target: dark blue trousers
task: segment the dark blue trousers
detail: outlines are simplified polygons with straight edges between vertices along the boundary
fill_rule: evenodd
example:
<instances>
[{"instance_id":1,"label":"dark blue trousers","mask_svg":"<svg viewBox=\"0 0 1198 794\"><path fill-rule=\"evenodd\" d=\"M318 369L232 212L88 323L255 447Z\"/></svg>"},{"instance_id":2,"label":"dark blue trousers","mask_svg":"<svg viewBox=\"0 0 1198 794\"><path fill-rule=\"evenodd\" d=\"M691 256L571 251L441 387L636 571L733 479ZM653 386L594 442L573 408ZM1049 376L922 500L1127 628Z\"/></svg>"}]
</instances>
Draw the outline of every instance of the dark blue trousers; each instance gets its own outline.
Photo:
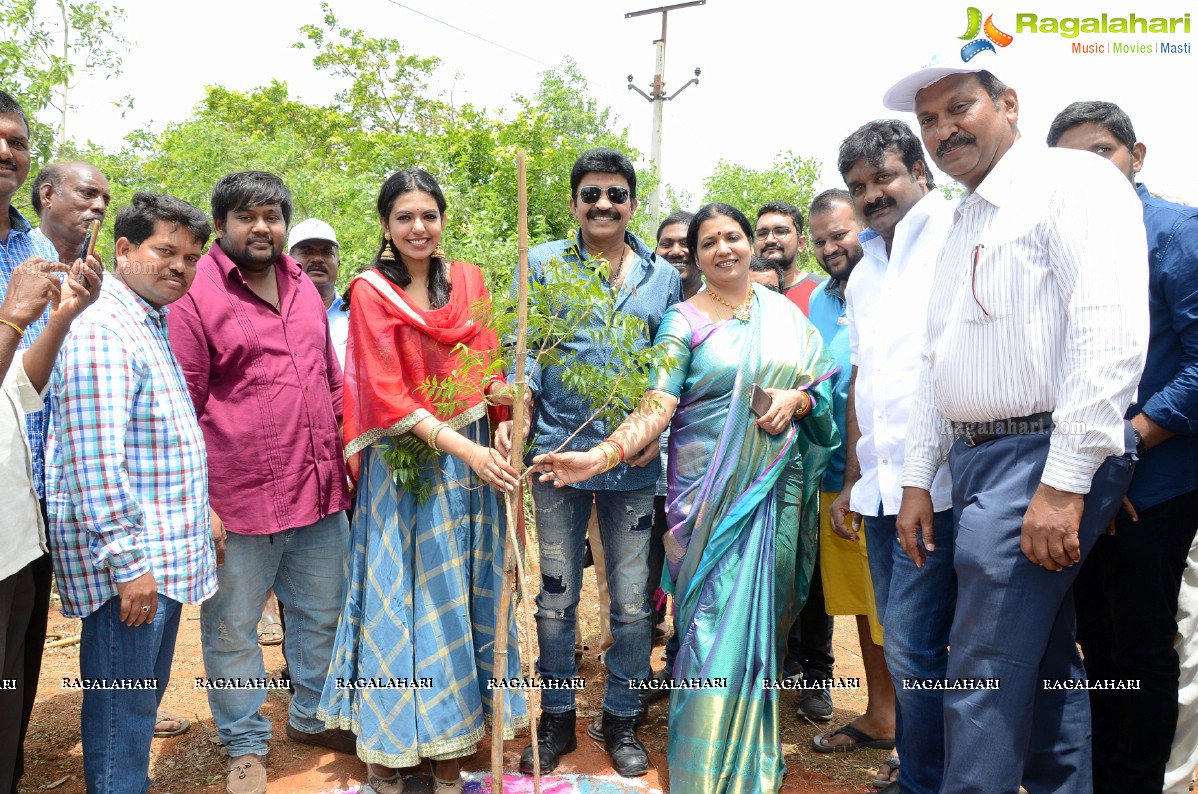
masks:
<instances>
[{"instance_id":1,"label":"dark blue trousers","mask_svg":"<svg viewBox=\"0 0 1198 794\"><path fill-rule=\"evenodd\" d=\"M1080 563L1061 571L1050 571L1029 561L1019 548L1024 514L1040 481L1049 448L1049 433L1006 436L970 449L959 439L949 453L957 528L955 549L958 595L950 642L947 679L998 679L998 689L952 689L944 694L946 765L942 794L1014 794L1022 784L1030 794L1088 794L1092 793L1090 710L1086 689L1073 687L1086 676L1075 642L1075 613L1071 587L1081 567ZM1093 478L1078 533L1083 559L1115 514L1130 483L1132 460L1126 456L1107 458Z\"/></svg>"}]
</instances>

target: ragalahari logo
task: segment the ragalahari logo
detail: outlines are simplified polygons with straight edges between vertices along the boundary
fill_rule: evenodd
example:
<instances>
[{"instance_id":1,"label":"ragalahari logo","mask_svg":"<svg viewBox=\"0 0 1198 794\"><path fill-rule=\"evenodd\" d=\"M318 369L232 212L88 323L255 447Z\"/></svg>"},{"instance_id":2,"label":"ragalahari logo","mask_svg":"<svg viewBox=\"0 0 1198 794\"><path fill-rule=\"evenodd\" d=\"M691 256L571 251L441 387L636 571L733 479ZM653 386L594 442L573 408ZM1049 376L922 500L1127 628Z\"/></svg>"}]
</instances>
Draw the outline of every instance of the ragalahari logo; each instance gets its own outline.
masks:
<instances>
[{"instance_id":1,"label":"ragalahari logo","mask_svg":"<svg viewBox=\"0 0 1198 794\"><path fill-rule=\"evenodd\" d=\"M995 45L999 47L1006 47L1013 41L1013 37L997 28L993 22L993 14L987 16L983 25L981 11L975 7L967 7L967 28L965 33L959 38L968 42L960 50L962 61L967 62L984 51L996 52ZM985 34L983 39L978 37L979 31Z\"/></svg>"}]
</instances>

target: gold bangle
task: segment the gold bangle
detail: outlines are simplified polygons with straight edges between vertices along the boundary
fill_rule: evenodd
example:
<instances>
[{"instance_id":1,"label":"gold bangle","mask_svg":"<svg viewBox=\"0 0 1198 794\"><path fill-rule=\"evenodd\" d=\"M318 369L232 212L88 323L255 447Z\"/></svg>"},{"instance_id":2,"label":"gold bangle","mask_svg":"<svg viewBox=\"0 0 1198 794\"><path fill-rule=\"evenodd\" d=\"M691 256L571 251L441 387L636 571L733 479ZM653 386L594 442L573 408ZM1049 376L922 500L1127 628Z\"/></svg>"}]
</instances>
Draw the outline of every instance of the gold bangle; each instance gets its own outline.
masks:
<instances>
[{"instance_id":1,"label":"gold bangle","mask_svg":"<svg viewBox=\"0 0 1198 794\"><path fill-rule=\"evenodd\" d=\"M602 473L610 471L617 467L622 460L622 455L618 446L613 442L606 440L596 446L602 450L605 458L605 466Z\"/></svg>"},{"instance_id":2,"label":"gold bangle","mask_svg":"<svg viewBox=\"0 0 1198 794\"><path fill-rule=\"evenodd\" d=\"M443 452L437 445L437 437L441 431L449 427L448 423L440 422L430 430L427 441L428 445L436 452Z\"/></svg>"},{"instance_id":3,"label":"gold bangle","mask_svg":"<svg viewBox=\"0 0 1198 794\"><path fill-rule=\"evenodd\" d=\"M811 407L812 404L810 396L806 391L800 391L800 394L803 399L803 403L795 412L794 416L800 418L806 415Z\"/></svg>"},{"instance_id":4,"label":"gold bangle","mask_svg":"<svg viewBox=\"0 0 1198 794\"><path fill-rule=\"evenodd\" d=\"M0 323L9 327L17 332L19 340L23 339L24 329L12 322L6 319L0 318Z\"/></svg>"}]
</instances>

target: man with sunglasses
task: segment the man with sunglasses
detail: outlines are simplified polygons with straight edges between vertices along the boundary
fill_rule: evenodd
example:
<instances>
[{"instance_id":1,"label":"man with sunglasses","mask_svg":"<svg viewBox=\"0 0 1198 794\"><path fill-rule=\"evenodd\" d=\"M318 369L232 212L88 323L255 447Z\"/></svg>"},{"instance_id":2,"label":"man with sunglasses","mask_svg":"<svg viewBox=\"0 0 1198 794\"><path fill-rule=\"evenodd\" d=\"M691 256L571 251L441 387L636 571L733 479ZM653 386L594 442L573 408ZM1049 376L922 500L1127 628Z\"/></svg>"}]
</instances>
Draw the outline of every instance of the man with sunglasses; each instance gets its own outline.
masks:
<instances>
[{"instance_id":1,"label":"man with sunglasses","mask_svg":"<svg viewBox=\"0 0 1198 794\"><path fill-rule=\"evenodd\" d=\"M927 340L908 430L898 531L903 549L920 567L941 551L942 532L933 522L932 477L945 459L949 460L957 525L953 552L957 589L944 696L945 767L942 792L1090 792L1093 788L1088 686L1076 644L1072 586L1083 559L1114 517L1130 482L1135 439L1124 418L1144 366L1149 330L1147 252L1142 207L1127 178L1088 153L1049 148L1019 139L1017 94L986 70L946 59L901 79L883 98L887 108L914 112L926 147L938 167L966 187L936 264L927 313Z\"/></svg>"},{"instance_id":2,"label":"man with sunglasses","mask_svg":"<svg viewBox=\"0 0 1198 794\"><path fill-rule=\"evenodd\" d=\"M608 671L603 716L603 741L617 772L628 777L648 772L648 756L635 731L641 711L639 693L629 683L649 679L653 625L647 591L649 550L655 490L660 468L657 439L643 450L626 450L627 458L606 473L563 489L531 479L540 545L541 592L538 597L537 626L540 651L536 672L545 683L537 735L541 771L553 771L563 753L576 749L574 692L567 687L577 675L574 635L587 525L593 503L597 511L606 564L613 643L603 658ZM629 159L618 151L600 148L583 153L572 167L570 209L580 228L573 238L544 243L529 252L530 279L539 285L575 273L582 279L598 278L614 297L614 310L643 319L646 327L638 346L648 347L668 306L682 299L679 273L626 229L636 209L636 174ZM587 450L604 440L614 428L599 419L591 419L592 407L568 386L569 368L574 362L609 368L613 352L602 340L605 321L597 312L581 320L565 338L557 340L557 363L537 362L539 350L529 350L527 376L535 401L531 430L532 456L555 450ZM532 773L532 746L521 756L521 772Z\"/></svg>"}]
</instances>

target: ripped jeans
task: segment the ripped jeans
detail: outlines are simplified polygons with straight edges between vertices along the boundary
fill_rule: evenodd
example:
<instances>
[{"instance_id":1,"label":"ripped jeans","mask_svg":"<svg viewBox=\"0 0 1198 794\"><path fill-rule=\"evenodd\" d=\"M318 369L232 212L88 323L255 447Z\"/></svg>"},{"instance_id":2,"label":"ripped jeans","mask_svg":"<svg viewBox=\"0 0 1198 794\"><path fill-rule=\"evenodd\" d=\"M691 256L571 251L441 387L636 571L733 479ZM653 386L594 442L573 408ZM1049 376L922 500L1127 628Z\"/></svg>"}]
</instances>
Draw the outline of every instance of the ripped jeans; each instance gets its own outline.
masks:
<instances>
[{"instance_id":1,"label":"ripped jeans","mask_svg":"<svg viewBox=\"0 0 1198 794\"><path fill-rule=\"evenodd\" d=\"M586 529L594 500L606 561L613 646L603 655L607 673L603 707L611 714L624 717L637 716L640 706L639 690L629 688L629 681L647 679L651 674L652 622L647 589L649 550L655 486L629 491L594 491L565 487L559 489L532 480L532 489L540 548L541 589L537 601L537 628L540 651L536 672L547 681L568 681L578 674L574 659L574 632L581 585ZM542 690L542 708L544 712L561 713L575 709L575 694L570 688Z\"/></svg>"}]
</instances>

